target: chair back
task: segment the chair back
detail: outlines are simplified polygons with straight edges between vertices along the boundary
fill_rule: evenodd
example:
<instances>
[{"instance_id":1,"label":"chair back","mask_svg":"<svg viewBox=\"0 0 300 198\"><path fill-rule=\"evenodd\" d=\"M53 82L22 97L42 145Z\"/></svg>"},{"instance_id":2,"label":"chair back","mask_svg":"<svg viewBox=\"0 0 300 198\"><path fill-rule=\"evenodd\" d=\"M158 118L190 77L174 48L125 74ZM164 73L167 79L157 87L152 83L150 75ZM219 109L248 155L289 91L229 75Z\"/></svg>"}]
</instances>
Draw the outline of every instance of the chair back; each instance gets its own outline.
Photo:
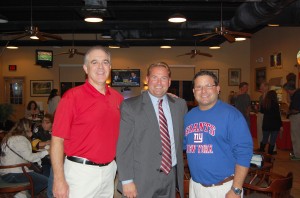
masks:
<instances>
[{"instance_id":1,"label":"chair back","mask_svg":"<svg viewBox=\"0 0 300 198\"><path fill-rule=\"evenodd\" d=\"M272 198L286 198L290 197L290 192L292 188L293 180L293 176L292 172L289 172L286 177L272 172L261 171L257 171L255 175L251 175L252 178L248 180L249 182L246 181L243 186L246 190L248 190L253 193L253 192L257 192L248 196L245 197L258 197L257 193L262 193L271 195Z\"/></svg>"},{"instance_id":2,"label":"chair back","mask_svg":"<svg viewBox=\"0 0 300 198\"><path fill-rule=\"evenodd\" d=\"M31 197L34 198L34 188L33 181L30 175L26 172L25 167L25 166L30 167L30 163L25 163L21 164L5 166L0 166L0 169L7 169L12 168L21 167L24 175L28 178L28 182L18 183L11 183L4 181L0 176L0 192L1 194L6 193L18 192L26 190L29 190L31 194Z\"/></svg>"}]
</instances>

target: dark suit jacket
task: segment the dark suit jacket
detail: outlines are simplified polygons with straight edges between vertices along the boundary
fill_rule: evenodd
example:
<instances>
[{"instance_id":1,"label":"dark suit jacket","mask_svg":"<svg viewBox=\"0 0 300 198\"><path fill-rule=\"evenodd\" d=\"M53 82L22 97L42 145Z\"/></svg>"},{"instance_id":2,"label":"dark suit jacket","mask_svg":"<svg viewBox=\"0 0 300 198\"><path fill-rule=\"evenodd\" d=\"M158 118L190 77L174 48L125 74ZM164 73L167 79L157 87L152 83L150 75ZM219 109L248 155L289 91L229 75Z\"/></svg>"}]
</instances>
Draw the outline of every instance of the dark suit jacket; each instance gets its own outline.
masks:
<instances>
[{"instance_id":1,"label":"dark suit jacket","mask_svg":"<svg viewBox=\"0 0 300 198\"><path fill-rule=\"evenodd\" d=\"M161 157L162 150L160 134L158 121L148 92L146 91L139 96L127 99L128 100L123 101L121 108L121 116L120 133L117 148L117 160L119 180L122 181L133 179L138 191L139 197L148 198L152 197L151 185L153 187L153 181L161 174L159 171L161 163ZM183 118L187 110L186 102L182 99L178 98L174 98L167 96L172 118L174 132L174 136L176 148L177 166L177 178L181 197L183 197L183 151L182 147L183 141ZM122 186L119 182L118 189L122 192Z\"/></svg>"}]
</instances>

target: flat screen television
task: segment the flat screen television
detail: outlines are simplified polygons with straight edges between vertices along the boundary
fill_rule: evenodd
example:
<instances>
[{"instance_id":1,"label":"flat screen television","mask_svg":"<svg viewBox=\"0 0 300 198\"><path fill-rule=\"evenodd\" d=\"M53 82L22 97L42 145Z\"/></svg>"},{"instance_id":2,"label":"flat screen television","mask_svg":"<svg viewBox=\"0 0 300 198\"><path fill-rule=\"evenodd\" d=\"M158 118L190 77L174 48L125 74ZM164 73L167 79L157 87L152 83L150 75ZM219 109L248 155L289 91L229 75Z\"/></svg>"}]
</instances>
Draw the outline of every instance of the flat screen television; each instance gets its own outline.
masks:
<instances>
[{"instance_id":1,"label":"flat screen television","mask_svg":"<svg viewBox=\"0 0 300 198\"><path fill-rule=\"evenodd\" d=\"M140 69L112 69L111 72L111 86L114 87L140 87Z\"/></svg>"},{"instance_id":2,"label":"flat screen television","mask_svg":"<svg viewBox=\"0 0 300 198\"><path fill-rule=\"evenodd\" d=\"M36 52L36 64L41 66L44 67L51 68L53 65L53 51L51 50L43 50L37 49Z\"/></svg>"}]
</instances>

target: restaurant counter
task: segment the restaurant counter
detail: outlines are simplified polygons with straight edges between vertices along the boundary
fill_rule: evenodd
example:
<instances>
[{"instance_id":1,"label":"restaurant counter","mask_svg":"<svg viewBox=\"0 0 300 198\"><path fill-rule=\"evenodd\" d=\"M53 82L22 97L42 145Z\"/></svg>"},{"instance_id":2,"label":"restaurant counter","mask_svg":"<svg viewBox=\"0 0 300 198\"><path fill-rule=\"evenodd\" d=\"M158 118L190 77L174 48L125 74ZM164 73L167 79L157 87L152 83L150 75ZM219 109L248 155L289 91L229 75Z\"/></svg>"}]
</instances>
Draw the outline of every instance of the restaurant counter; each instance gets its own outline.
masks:
<instances>
[{"instance_id":1,"label":"restaurant counter","mask_svg":"<svg viewBox=\"0 0 300 198\"><path fill-rule=\"evenodd\" d=\"M283 127L283 132L280 132L277 138L276 144L277 148L287 150L292 150L292 146L290 130L290 121L287 119L282 119ZM257 116L255 113L251 112L250 115L250 128L251 134L253 138L257 138Z\"/></svg>"}]
</instances>

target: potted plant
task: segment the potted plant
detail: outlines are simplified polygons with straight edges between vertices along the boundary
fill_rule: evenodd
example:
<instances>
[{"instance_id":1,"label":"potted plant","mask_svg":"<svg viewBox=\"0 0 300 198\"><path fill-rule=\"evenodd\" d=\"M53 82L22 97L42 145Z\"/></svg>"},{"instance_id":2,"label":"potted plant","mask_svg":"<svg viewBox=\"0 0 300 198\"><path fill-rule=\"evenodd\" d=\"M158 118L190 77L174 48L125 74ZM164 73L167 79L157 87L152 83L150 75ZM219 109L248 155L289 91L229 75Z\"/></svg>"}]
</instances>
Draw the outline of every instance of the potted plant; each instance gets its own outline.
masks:
<instances>
[{"instance_id":1,"label":"potted plant","mask_svg":"<svg viewBox=\"0 0 300 198\"><path fill-rule=\"evenodd\" d=\"M14 111L13 106L11 104L5 103L4 104L0 104L0 129L5 130L3 131L9 130L9 129L11 126L12 121L9 120L12 115Z\"/></svg>"}]
</instances>

